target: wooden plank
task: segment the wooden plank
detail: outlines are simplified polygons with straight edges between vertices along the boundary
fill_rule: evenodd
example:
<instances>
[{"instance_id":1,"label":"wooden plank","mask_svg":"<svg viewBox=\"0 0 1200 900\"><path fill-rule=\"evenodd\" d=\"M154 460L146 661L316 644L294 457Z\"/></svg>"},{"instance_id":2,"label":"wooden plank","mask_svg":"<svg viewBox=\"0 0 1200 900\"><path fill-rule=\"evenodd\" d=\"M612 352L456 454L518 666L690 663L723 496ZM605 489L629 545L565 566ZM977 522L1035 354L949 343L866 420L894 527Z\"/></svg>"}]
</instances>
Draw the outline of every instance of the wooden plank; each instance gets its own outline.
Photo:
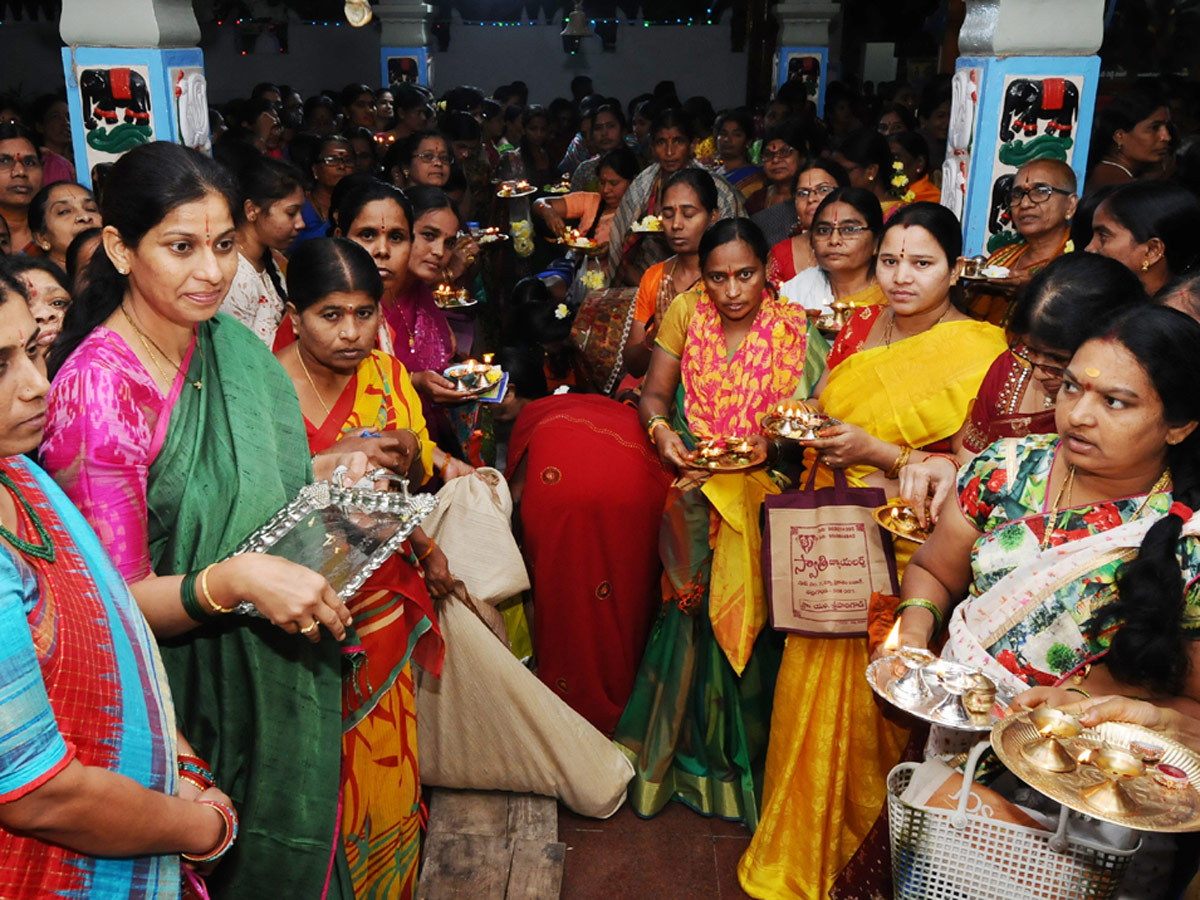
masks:
<instances>
[{"instance_id":1,"label":"wooden plank","mask_svg":"<svg viewBox=\"0 0 1200 900\"><path fill-rule=\"evenodd\" d=\"M511 848L504 838L480 835L430 834L426 839L423 864L417 892L417 900L504 900L511 863Z\"/></svg>"},{"instance_id":2,"label":"wooden plank","mask_svg":"<svg viewBox=\"0 0 1200 900\"><path fill-rule=\"evenodd\" d=\"M557 801L551 798L532 794L509 794L508 801L507 835L511 839L519 839L538 840L550 843L558 841Z\"/></svg>"},{"instance_id":3,"label":"wooden plank","mask_svg":"<svg viewBox=\"0 0 1200 900\"><path fill-rule=\"evenodd\" d=\"M514 839L511 866L506 895L507 900L558 900L561 892L565 860L566 844L536 840Z\"/></svg>"},{"instance_id":4,"label":"wooden plank","mask_svg":"<svg viewBox=\"0 0 1200 900\"><path fill-rule=\"evenodd\" d=\"M495 791L474 791L437 788L433 791L430 803L429 834L460 834L505 837L508 825L508 793Z\"/></svg>"}]
</instances>

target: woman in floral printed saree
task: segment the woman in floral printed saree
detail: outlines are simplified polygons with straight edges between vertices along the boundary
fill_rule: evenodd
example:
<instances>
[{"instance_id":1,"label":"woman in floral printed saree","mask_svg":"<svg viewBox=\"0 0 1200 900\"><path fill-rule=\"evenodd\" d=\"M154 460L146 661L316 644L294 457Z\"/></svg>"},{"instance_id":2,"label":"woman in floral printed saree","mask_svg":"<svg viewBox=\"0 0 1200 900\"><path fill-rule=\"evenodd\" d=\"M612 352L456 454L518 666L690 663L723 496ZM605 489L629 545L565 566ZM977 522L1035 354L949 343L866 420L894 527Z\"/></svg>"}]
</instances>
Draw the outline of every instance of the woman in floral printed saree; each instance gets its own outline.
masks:
<instances>
[{"instance_id":1,"label":"woman in floral printed saree","mask_svg":"<svg viewBox=\"0 0 1200 900\"><path fill-rule=\"evenodd\" d=\"M1200 523L1191 510L1200 503L1200 404L1190 376L1200 347L1200 326L1176 310L1152 307L1127 313L1076 352L1064 374L1056 410L1057 434L999 441L964 468L959 478L959 515L947 508L932 539L915 554L903 586L903 596L928 601L903 610L899 637L903 645L926 646L946 616L950 621L946 657L978 665L1009 688L1054 687L1037 697L1068 703L1075 691L1145 697L1192 714L1200 707L1200 594L1196 583L1200 573Z\"/></svg>"},{"instance_id":2,"label":"woman in floral printed saree","mask_svg":"<svg viewBox=\"0 0 1200 900\"><path fill-rule=\"evenodd\" d=\"M698 250L705 291L681 294L663 318L639 410L662 461L682 472L669 494L659 543L664 566L663 607L653 629L632 695L614 735L638 770L631 788L631 805L642 816L654 815L675 798L705 814L757 825L756 771L761 771L772 688L779 657L779 640L768 630L760 566L759 510L766 495L780 492L779 476L768 469L712 474L694 468L689 453L698 439L740 435L761 446L760 419L777 401L808 396L819 377L825 342L810 333L803 310L780 301L766 283L767 246L760 231L744 217L719 221L706 232Z\"/></svg>"}]
</instances>

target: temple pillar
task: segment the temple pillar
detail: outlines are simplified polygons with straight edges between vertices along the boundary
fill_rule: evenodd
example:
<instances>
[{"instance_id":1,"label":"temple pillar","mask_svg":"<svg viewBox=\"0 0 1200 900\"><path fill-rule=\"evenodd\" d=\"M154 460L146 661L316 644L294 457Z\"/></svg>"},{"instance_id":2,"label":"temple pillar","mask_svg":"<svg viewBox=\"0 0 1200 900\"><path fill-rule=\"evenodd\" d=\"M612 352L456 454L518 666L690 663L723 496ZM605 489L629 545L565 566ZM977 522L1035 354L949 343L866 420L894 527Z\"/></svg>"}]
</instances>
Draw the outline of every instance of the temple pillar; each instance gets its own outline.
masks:
<instances>
[{"instance_id":1,"label":"temple pillar","mask_svg":"<svg viewBox=\"0 0 1200 900\"><path fill-rule=\"evenodd\" d=\"M833 0L780 0L775 11L780 28L775 63L774 83L776 90L789 80L801 80L805 85L807 94L816 106L818 116L823 116L826 87L828 83L830 32L832 21L840 13L840 3Z\"/></svg>"},{"instance_id":2,"label":"temple pillar","mask_svg":"<svg viewBox=\"0 0 1200 900\"><path fill-rule=\"evenodd\" d=\"M966 16L959 37L959 54L953 80L953 99L941 199L964 223L964 255L986 255L1019 239L1012 225L1006 198L1014 174L1021 165L1035 158L1054 158L1070 163L1082 188L1086 167L1101 62L1096 54L1103 39L1104 0L967 0Z\"/></svg>"},{"instance_id":3,"label":"temple pillar","mask_svg":"<svg viewBox=\"0 0 1200 900\"><path fill-rule=\"evenodd\" d=\"M211 151L202 51L197 46L201 33L189 0L63 0L59 31L65 44L62 54L72 124L75 164L80 183L91 186L96 165L113 162L132 147L158 140L180 143L206 153Z\"/></svg>"},{"instance_id":4,"label":"temple pillar","mask_svg":"<svg viewBox=\"0 0 1200 900\"><path fill-rule=\"evenodd\" d=\"M402 82L413 82L432 87L433 77L429 25L433 8L422 0L380 0L373 7L374 14L381 22L381 83L385 85Z\"/></svg>"}]
</instances>

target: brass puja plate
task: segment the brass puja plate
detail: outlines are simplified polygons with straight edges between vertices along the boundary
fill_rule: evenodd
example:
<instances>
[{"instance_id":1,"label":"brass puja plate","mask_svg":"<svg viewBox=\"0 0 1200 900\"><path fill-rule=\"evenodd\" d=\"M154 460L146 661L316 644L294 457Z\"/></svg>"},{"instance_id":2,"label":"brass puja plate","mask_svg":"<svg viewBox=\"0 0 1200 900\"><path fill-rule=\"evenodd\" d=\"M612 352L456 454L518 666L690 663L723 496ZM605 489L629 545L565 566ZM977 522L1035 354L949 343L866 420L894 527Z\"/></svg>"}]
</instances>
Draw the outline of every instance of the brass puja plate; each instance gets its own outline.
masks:
<instances>
[{"instance_id":1,"label":"brass puja plate","mask_svg":"<svg viewBox=\"0 0 1200 900\"><path fill-rule=\"evenodd\" d=\"M482 246L509 240L510 236L506 233L498 231L489 231L482 232L474 238L477 243Z\"/></svg>"},{"instance_id":2,"label":"brass puja plate","mask_svg":"<svg viewBox=\"0 0 1200 900\"><path fill-rule=\"evenodd\" d=\"M730 437L699 441L691 456L690 465L695 468L718 472L734 472L755 468L766 461L766 448L761 446L752 446L744 449L740 446L746 439L737 437Z\"/></svg>"},{"instance_id":3,"label":"brass puja plate","mask_svg":"<svg viewBox=\"0 0 1200 900\"><path fill-rule=\"evenodd\" d=\"M910 505L900 498L893 498L888 500L886 504L874 510L873 517L878 524L890 533L917 543L924 543L931 535L931 529L922 529Z\"/></svg>"},{"instance_id":4,"label":"brass puja plate","mask_svg":"<svg viewBox=\"0 0 1200 900\"><path fill-rule=\"evenodd\" d=\"M468 364L458 364L448 367L443 373L444 377L455 383L455 389L476 394L483 394L493 389L503 376L502 370L497 366L477 363L473 371Z\"/></svg>"},{"instance_id":5,"label":"brass puja plate","mask_svg":"<svg viewBox=\"0 0 1200 900\"><path fill-rule=\"evenodd\" d=\"M841 424L839 420L818 411L802 411L792 410L792 414L784 415L778 406L773 412L764 417L761 424L764 432L773 438L796 441L814 440L822 428L836 424Z\"/></svg>"},{"instance_id":6,"label":"brass puja plate","mask_svg":"<svg viewBox=\"0 0 1200 900\"><path fill-rule=\"evenodd\" d=\"M1123 810L1116 810L1116 804L1098 802L1112 791L1105 774L1095 765L1082 760L1070 771L1058 773L1037 766L1021 750L1041 737L1028 711L1000 721L991 732L991 744L1002 763L1020 779L1049 798L1085 815L1136 830L1173 833L1200 831L1200 756L1163 734L1131 723L1105 722L1074 737L1061 737L1058 742L1076 760L1087 750L1094 755L1105 750L1118 759L1144 760L1144 774L1134 774L1136 766L1114 778L1125 801ZM1182 773L1175 788L1163 787L1154 777L1160 767L1166 773ZM1148 758L1144 745L1150 745L1162 752Z\"/></svg>"},{"instance_id":7,"label":"brass puja plate","mask_svg":"<svg viewBox=\"0 0 1200 900\"><path fill-rule=\"evenodd\" d=\"M910 670L906 669L897 674L902 663L900 655L879 658L867 667L866 674L868 682L876 694L888 703L925 722L967 732L988 732L1005 716L1014 696L1007 688L989 681L995 688L994 700L988 713L966 713L957 718L947 714L953 707L953 699L945 687L946 679L956 676L960 678L971 678L980 674L978 669L943 660L936 659L915 669L929 693L917 699L898 698L893 692L893 687Z\"/></svg>"}]
</instances>

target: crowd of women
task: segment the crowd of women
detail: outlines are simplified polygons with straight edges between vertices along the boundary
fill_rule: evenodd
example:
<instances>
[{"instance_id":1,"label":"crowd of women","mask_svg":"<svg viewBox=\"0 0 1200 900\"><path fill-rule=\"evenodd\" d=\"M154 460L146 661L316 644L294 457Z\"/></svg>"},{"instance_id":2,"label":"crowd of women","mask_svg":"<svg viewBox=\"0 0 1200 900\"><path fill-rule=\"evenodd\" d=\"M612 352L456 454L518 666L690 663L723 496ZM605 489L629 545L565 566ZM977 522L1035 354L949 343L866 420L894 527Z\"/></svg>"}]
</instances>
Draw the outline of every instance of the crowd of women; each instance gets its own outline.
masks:
<instances>
[{"instance_id":1,"label":"crowd of women","mask_svg":"<svg viewBox=\"0 0 1200 900\"><path fill-rule=\"evenodd\" d=\"M505 639L531 635L533 677L508 656L473 673L478 714L444 701L437 727L480 735L487 704L538 708L496 747L488 788L532 784L591 815L610 815L624 799L644 818L674 802L745 825L753 837L737 869L743 890L759 899L887 896L891 871L884 810L888 772L903 759L952 760L962 746L878 705L863 674L886 640L982 668L1025 708L1045 704L1148 725L1200 749L1200 543L1200 403L1189 368L1200 355L1200 201L1176 178L1168 102L1140 89L1117 96L1099 117L1083 198L1067 165L1038 160L1022 168L1007 199L1021 242L1005 251L1011 277L981 306L962 283L962 222L934 201L949 98L933 83L914 114L898 85L870 128L837 90L824 123L791 83L761 112L680 100L669 81L626 105L577 81L575 103L529 104L523 84L450 90L440 101L412 83L307 98L270 83L214 115L215 160L167 143L146 144L90 176L95 192L52 168L58 131L0 123L0 209L14 250L0 270L0 553L5 681L0 749L0 885L5 896L413 897L420 858L422 779L434 733L419 731L418 701L463 668L447 605L470 602L450 553L421 528L350 597L340 597L319 574L278 557L234 551L310 481L356 482L381 468L461 504L456 488L498 464L531 583L526 607L510 604ZM839 486L904 498L932 533L926 544L892 540L898 590L873 592L868 622L849 636L783 632L770 626L762 511L791 494ZM1174 897L1195 873L1195 858L1164 837L1138 852L1121 896ZM830 417L814 438L782 443L763 433L762 418L786 401ZM488 353L506 374L499 396L481 398L445 375L449 364ZM699 441L742 437L765 462L736 472L698 466ZM526 206L496 192L521 180L539 194ZM580 790L584 759L599 786Z\"/></svg>"}]
</instances>

